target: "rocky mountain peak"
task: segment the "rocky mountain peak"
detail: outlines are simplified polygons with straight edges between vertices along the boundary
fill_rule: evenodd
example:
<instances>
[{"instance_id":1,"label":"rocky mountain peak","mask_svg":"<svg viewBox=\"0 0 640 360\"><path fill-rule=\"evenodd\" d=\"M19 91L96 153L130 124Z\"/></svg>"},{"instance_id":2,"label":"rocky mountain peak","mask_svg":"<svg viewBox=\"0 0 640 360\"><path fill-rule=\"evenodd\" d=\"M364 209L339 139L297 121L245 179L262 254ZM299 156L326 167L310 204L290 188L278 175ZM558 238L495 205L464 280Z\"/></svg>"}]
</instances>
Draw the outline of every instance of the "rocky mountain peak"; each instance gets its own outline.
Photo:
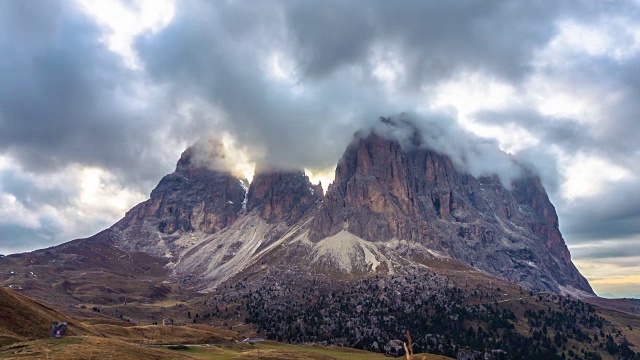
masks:
<instances>
[{"instance_id":1,"label":"rocky mountain peak","mask_svg":"<svg viewBox=\"0 0 640 360\"><path fill-rule=\"evenodd\" d=\"M431 149L424 142L414 126L384 118L382 122L392 133L385 134L375 129L367 133L358 133L339 161L334 182L328 189L325 199L313 221L309 235L311 241L318 242L345 230L367 241L378 243L392 243L396 241L406 241L462 261L479 269L535 289L558 292L562 286L592 292L588 283L579 273L573 264L559 229L557 215L538 177L529 173L505 187L496 176L475 177L454 164L449 156Z\"/></svg>"},{"instance_id":2,"label":"rocky mountain peak","mask_svg":"<svg viewBox=\"0 0 640 360\"><path fill-rule=\"evenodd\" d=\"M205 171L204 167L196 164L195 155L196 149L192 146L190 146L182 153L180 158L177 163L175 171L177 173L188 174L194 171Z\"/></svg>"},{"instance_id":3,"label":"rocky mountain peak","mask_svg":"<svg viewBox=\"0 0 640 360\"><path fill-rule=\"evenodd\" d=\"M190 231L197 230L207 232L216 232L229 225L237 219L242 208L247 186L247 180L238 178L227 171L211 169L195 161L195 149L191 147L183 152L174 172L163 177L151 194L150 199L132 208L115 227L124 229L145 221L154 225L161 233L172 234L178 231Z\"/></svg>"},{"instance_id":4,"label":"rocky mountain peak","mask_svg":"<svg viewBox=\"0 0 640 360\"><path fill-rule=\"evenodd\" d=\"M290 171L267 168L257 168L252 182L249 188L246 207L247 211L258 210L262 218L269 222L280 221L294 222L298 220L312 207L322 199L323 194L320 185L313 185L303 171Z\"/></svg>"}]
</instances>

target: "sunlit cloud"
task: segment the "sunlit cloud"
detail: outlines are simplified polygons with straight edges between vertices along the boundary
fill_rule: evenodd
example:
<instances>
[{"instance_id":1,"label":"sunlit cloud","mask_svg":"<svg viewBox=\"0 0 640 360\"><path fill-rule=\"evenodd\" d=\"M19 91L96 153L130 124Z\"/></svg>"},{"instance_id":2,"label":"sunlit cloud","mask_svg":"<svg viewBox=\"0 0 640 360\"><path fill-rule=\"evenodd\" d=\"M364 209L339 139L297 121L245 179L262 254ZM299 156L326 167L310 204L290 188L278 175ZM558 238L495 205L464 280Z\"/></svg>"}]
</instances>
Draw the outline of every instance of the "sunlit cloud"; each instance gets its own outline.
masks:
<instances>
[{"instance_id":1,"label":"sunlit cloud","mask_svg":"<svg viewBox=\"0 0 640 360\"><path fill-rule=\"evenodd\" d=\"M604 189L617 181L631 178L632 174L629 170L611 163L605 159L595 156L580 153L576 155L568 158L561 158L561 164L566 170L564 174L565 179L562 185L562 192L564 197L569 200L574 200L579 197L592 196L596 196L601 193Z\"/></svg>"},{"instance_id":2,"label":"sunlit cloud","mask_svg":"<svg viewBox=\"0 0 640 360\"><path fill-rule=\"evenodd\" d=\"M109 49L121 55L129 67L139 69L141 64L132 46L134 39L145 31L155 32L168 24L174 16L176 3L172 0L136 0L132 2L126 2L118 0L108 1L76 0L82 9L99 23L107 28L103 41L107 42Z\"/></svg>"}]
</instances>

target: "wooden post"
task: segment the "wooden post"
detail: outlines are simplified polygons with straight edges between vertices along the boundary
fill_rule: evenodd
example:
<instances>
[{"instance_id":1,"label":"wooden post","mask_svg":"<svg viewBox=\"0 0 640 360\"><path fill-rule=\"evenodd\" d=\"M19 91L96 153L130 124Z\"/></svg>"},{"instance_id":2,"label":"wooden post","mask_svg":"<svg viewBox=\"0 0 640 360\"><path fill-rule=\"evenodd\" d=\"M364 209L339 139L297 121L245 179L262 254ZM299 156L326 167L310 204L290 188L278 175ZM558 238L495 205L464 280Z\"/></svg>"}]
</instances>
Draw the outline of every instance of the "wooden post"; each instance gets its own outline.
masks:
<instances>
[{"instance_id":1,"label":"wooden post","mask_svg":"<svg viewBox=\"0 0 640 360\"><path fill-rule=\"evenodd\" d=\"M405 350L407 360L413 360L413 356L412 343L412 339L409 330L406 330L406 334L408 343L408 346L406 342L403 342L403 346Z\"/></svg>"}]
</instances>

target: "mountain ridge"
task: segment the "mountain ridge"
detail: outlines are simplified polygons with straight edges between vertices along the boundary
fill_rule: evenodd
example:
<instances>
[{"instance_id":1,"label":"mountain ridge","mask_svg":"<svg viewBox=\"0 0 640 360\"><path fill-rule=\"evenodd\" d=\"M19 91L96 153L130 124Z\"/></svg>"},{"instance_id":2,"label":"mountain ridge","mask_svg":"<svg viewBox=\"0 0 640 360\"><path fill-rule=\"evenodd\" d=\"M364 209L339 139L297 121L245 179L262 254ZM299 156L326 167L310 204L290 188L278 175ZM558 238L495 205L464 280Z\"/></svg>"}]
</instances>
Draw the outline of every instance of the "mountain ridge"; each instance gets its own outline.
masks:
<instances>
[{"instance_id":1,"label":"mountain ridge","mask_svg":"<svg viewBox=\"0 0 640 360\"><path fill-rule=\"evenodd\" d=\"M433 259L448 258L457 260L485 273L511 281L531 290L593 297L593 290L571 262L570 255L558 227L558 218L539 178L530 173L505 187L498 176L474 176L464 170L448 156L428 147L428 143L414 124L402 119L382 118L383 129L392 129L390 134L375 128L357 132L338 163L334 181L323 195L319 185L313 185L303 171L282 170L259 165L251 183L223 169L207 166L193 146L184 151L173 173L163 177L148 199L131 209L98 240L125 251L147 254L162 259L169 280L190 285L199 291L212 291L242 273L294 267L311 274L317 272L341 278L374 274L400 274L410 272L413 267L427 267Z\"/></svg>"},{"instance_id":2,"label":"mountain ridge","mask_svg":"<svg viewBox=\"0 0 640 360\"><path fill-rule=\"evenodd\" d=\"M188 148L178 162L175 172L164 177L152 192L150 199L136 206L112 228L119 234L121 246L170 258L171 273L178 278L200 279L203 289L211 289L246 269L259 263L264 256L287 258L309 271L321 271L337 274L402 272L407 263L420 264L425 259L444 256L459 260L479 270L512 281L532 290L559 293L593 294L591 287L574 266L558 227L558 218L539 178L523 167L523 176L504 186L496 175L474 177L445 155L430 148L415 125L405 120L382 118L385 129L392 128L391 137L376 128L356 133L337 165L335 179L323 196L318 185L313 185L303 171L279 170L259 165L251 183L222 170L210 169L193 161L195 148ZM274 251L281 255L267 254Z\"/></svg>"}]
</instances>

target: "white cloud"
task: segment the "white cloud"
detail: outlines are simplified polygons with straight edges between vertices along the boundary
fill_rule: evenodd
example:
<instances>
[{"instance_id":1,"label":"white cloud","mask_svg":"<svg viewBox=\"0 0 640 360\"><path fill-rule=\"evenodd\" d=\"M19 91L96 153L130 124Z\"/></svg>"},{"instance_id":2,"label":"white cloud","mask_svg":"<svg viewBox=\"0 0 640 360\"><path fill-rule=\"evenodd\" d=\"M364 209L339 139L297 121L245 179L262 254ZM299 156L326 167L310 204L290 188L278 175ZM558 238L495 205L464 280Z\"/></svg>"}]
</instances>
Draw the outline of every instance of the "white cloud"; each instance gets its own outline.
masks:
<instances>
[{"instance_id":1,"label":"white cloud","mask_svg":"<svg viewBox=\"0 0 640 360\"><path fill-rule=\"evenodd\" d=\"M0 238L0 252L9 252L24 251L51 245L76 238L90 236L119 220L129 208L145 199L148 195L136 191L123 185L121 180L107 170L95 167L84 167L77 165L72 165L51 173L39 174L28 173L19 168L12 159L4 156L4 166L0 167L0 171L10 172L12 177L24 183L7 188L7 184L0 183L0 226L17 226L25 230L30 229L33 235L24 239L19 244L4 237ZM33 193L34 189L43 193L42 197ZM59 196L64 196L64 200L60 202ZM24 191L20 188L24 185Z\"/></svg>"},{"instance_id":2,"label":"white cloud","mask_svg":"<svg viewBox=\"0 0 640 360\"><path fill-rule=\"evenodd\" d=\"M147 196L138 193L134 193L120 184L115 176L106 170L94 167L74 168L75 179L80 185L80 192L74 210L77 215L83 217L117 219L122 216L131 206L131 205L144 200Z\"/></svg>"},{"instance_id":3,"label":"white cloud","mask_svg":"<svg viewBox=\"0 0 640 360\"><path fill-rule=\"evenodd\" d=\"M380 81L386 93L392 96L398 95L400 85L406 82L406 66L401 57L401 51L387 44L379 44L373 48L370 59L373 77Z\"/></svg>"},{"instance_id":4,"label":"white cloud","mask_svg":"<svg viewBox=\"0 0 640 360\"><path fill-rule=\"evenodd\" d=\"M481 137L497 139L502 150L509 153L516 153L521 150L538 144L538 140L529 132L523 128L511 125L487 125L476 122L473 114L485 110L500 110L521 105L527 101L511 84L499 81L489 76L479 73L461 73L451 80L445 81L430 91L434 95L430 106L435 109L451 107L455 109L459 121L463 127Z\"/></svg>"},{"instance_id":5,"label":"white cloud","mask_svg":"<svg viewBox=\"0 0 640 360\"><path fill-rule=\"evenodd\" d=\"M35 214L18 201L16 197L10 194L0 193L0 218L5 222L31 228L35 228L39 226L37 214Z\"/></svg>"},{"instance_id":6,"label":"white cloud","mask_svg":"<svg viewBox=\"0 0 640 360\"><path fill-rule=\"evenodd\" d=\"M561 191L564 198L571 201L581 197L591 197L598 196L605 188L615 186L615 182L632 178L632 174L628 169L618 166L603 158L593 155L589 155L579 152L576 156L560 156L560 165L563 169L564 182L561 186Z\"/></svg>"},{"instance_id":7,"label":"white cloud","mask_svg":"<svg viewBox=\"0 0 640 360\"><path fill-rule=\"evenodd\" d=\"M134 39L139 35L147 31L155 32L168 24L174 16L175 10L175 0L136 0L127 5L121 0L104 1L82 0L76 0L82 9L99 23L106 27L108 31L104 39L111 50L122 56L128 66L139 70L141 64L132 46Z\"/></svg>"},{"instance_id":8,"label":"white cloud","mask_svg":"<svg viewBox=\"0 0 640 360\"><path fill-rule=\"evenodd\" d=\"M590 56L594 57L605 56L618 60L622 60L636 55L640 49L640 27L634 22L621 17L606 17L591 23L582 23L572 19L561 21L558 26L559 32L543 51L543 56L538 58L538 66L547 66L556 65L560 62L572 61L577 56Z\"/></svg>"}]
</instances>

